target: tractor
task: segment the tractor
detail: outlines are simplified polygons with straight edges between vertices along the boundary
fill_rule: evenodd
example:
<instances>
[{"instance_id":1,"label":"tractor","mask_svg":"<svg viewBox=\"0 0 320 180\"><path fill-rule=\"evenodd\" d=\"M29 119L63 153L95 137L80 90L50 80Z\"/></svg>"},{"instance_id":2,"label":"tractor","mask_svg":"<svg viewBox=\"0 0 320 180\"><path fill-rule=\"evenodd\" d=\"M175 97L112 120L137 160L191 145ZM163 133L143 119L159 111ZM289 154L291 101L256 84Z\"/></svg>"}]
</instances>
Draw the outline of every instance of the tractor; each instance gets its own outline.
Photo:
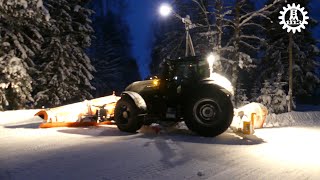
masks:
<instances>
[{"instance_id":1,"label":"tractor","mask_svg":"<svg viewBox=\"0 0 320 180\"><path fill-rule=\"evenodd\" d=\"M190 56L173 60L167 59L162 63L159 75L150 77L146 80L134 82L127 87L121 95L121 99L116 103L114 115L116 124L119 130L126 132L134 133L144 125L149 125L153 123L173 125L179 122L184 121L187 127L192 131L199 135L209 137L217 136L227 130L231 123L233 118L233 107L231 99L233 92L231 84L225 77L215 73L211 73L209 64L204 57L194 56Z\"/></svg>"},{"instance_id":2,"label":"tractor","mask_svg":"<svg viewBox=\"0 0 320 180\"><path fill-rule=\"evenodd\" d=\"M213 73L213 64L215 59L212 53L206 58L202 56L196 56L195 51L190 33L190 30L199 26L193 23L188 15L184 18L173 12L174 15L181 20L185 27L186 43L185 57L172 60L168 59L163 62L159 75L150 77L148 80L134 82L127 87L121 95L121 99L115 105L114 116L117 127L122 131L134 133L144 125L149 125L153 123L158 123L162 125L173 125L183 120L188 128L199 135L211 137L219 135L228 129L233 119L233 106L230 98L233 94L233 89L230 81L226 78L216 73Z\"/></svg>"}]
</instances>

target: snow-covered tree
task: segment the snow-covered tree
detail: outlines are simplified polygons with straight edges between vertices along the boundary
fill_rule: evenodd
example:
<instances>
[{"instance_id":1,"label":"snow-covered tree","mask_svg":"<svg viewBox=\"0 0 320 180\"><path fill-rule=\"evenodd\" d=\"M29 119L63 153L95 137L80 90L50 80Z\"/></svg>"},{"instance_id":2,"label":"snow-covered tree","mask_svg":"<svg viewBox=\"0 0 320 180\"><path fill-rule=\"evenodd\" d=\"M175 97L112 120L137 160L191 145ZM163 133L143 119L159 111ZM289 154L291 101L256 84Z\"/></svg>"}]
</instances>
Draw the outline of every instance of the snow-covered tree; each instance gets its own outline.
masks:
<instances>
[{"instance_id":1,"label":"snow-covered tree","mask_svg":"<svg viewBox=\"0 0 320 180\"><path fill-rule=\"evenodd\" d=\"M231 80L234 87L237 87L240 71L243 71L255 66L255 59L257 56L260 46L265 42L261 32L265 29L259 23L259 18L267 18L269 11L267 10L276 4L281 0L276 0L272 3L260 9L256 9L253 1L247 0L237 0L230 5L230 1L222 0L213 1L209 0L192 0L190 3L182 1L176 2L177 13L183 17L186 13L190 15L193 22L197 27L191 30L196 52L200 55L205 55L206 52L211 51L217 52L220 58L215 68L215 71L221 72L227 75ZM164 41L165 46L158 45L162 43L156 43L155 49L160 49L155 54L160 54L160 56L171 51L175 53L180 52L174 49L178 48L183 50L183 46L176 42L181 35L175 34L168 40ZM177 32L178 28L176 26L174 30L170 30L169 33ZM184 39L182 35L182 43ZM203 49L200 47L207 47Z\"/></svg>"},{"instance_id":2,"label":"snow-covered tree","mask_svg":"<svg viewBox=\"0 0 320 180\"><path fill-rule=\"evenodd\" d=\"M28 101L33 101L32 94L32 80L31 75L37 72L36 71L33 59L41 50L41 45L44 40L40 32L42 28L44 28L48 25L47 22L50 18L48 11L43 5L42 0L30 0L26 1L22 0L21 1L11 0L1 0L0 3L0 85L1 96L0 101L0 109L14 109L23 108Z\"/></svg>"},{"instance_id":3,"label":"snow-covered tree","mask_svg":"<svg viewBox=\"0 0 320 180\"><path fill-rule=\"evenodd\" d=\"M251 89L250 97L250 101L255 102L258 97L260 93L258 92L260 92L259 85L258 87L257 83L254 83Z\"/></svg>"},{"instance_id":4,"label":"snow-covered tree","mask_svg":"<svg viewBox=\"0 0 320 180\"><path fill-rule=\"evenodd\" d=\"M279 23L279 13L286 4L296 3L306 8L305 10L310 12L308 8L310 1L300 0L287 0L287 2L283 1L270 9L269 17L271 22L269 20L264 23L265 28L267 29L266 34L266 45L265 57L260 65L261 79L268 79L274 81L276 78L278 73L283 74L282 81L288 82L288 66L289 60L288 53L289 35L285 29L284 31ZM312 94L316 87L320 82L316 72L317 65L316 58L319 57L319 50L311 33L317 22L310 16L309 23L306 27L306 29L293 35L293 64L294 62L293 71L293 96L307 96ZM270 0L266 2L269 4L274 0Z\"/></svg>"},{"instance_id":5,"label":"snow-covered tree","mask_svg":"<svg viewBox=\"0 0 320 180\"><path fill-rule=\"evenodd\" d=\"M273 90L272 105L274 112L275 113L277 114L287 112L288 108L287 110L288 103L287 96L283 88L287 83L286 82L282 82L282 74L278 73L276 81L273 84L274 89Z\"/></svg>"},{"instance_id":6,"label":"snow-covered tree","mask_svg":"<svg viewBox=\"0 0 320 180\"><path fill-rule=\"evenodd\" d=\"M288 84L287 83L282 81L282 77L283 75L279 73L274 81L272 82L265 80L262 87L260 93L261 91L259 98L258 96L257 101L261 103L267 107L270 113L275 113L277 114L287 112L288 103L287 94L285 93L284 86Z\"/></svg>"},{"instance_id":7,"label":"snow-covered tree","mask_svg":"<svg viewBox=\"0 0 320 180\"><path fill-rule=\"evenodd\" d=\"M229 56L225 58L232 60L226 62L231 62L231 81L234 86L236 86L238 82L239 74L239 69L246 69L254 67L254 61L255 57L251 52L256 52L260 49L261 43L264 43L264 38L258 32L264 29L260 24L256 22L257 18L263 17L268 19L266 15L269 14L269 9L279 2L279 0L275 0L273 3L256 10L252 2L248 0L236 0L234 9L231 15L231 20L229 20L229 26L233 34L233 35L228 42L224 48Z\"/></svg>"},{"instance_id":8,"label":"snow-covered tree","mask_svg":"<svg viewBox=\"0 0 320 180\"><path fill-rule=\"evenodd\" d=\"M238 82L237 92L235 98L235 103L236 107L240 107L245 105L249 103L248 98L246 94L246 89L242 88L243 84L239 83Z\"/></svg>"},{"instance_id":9,"label":"snow-covered tree","mask_svg":"<svg viewBox=\"0 0 320 180\"><path fill-rule=\"evenodd\" d=\"M274 112L272 105L272 101L273 91L274 93L273 87L272 87L270 82L267 80L265 80L263 84L263 86L260 91L261 92L259 97L257 99L258 102L261 103L267 107L269 112L272 113Z\"/></svg>"},{"instance_id":10,"label":"snow-covered tree","mask_svg":"<svg viewBox=\"0 0 320 180\"><path fill-rule=\"evenodd\" d=\"M45 37L45 42L43 46L42 53L38 58L38 67L40 71L36 79L37 86L35 100L37 106L53 106L84 100L92 97L90 92L94 88L89 81L93 79L92 71L93 72L94 68L91 64L89 57L86 55L85 50L91 43L91 38L93 31L91 24L90 16L93 12L92 10L85 8L85 1L79 0L47 0L45 4L49 11L51 16L50 23L50 27L43 33Z\"/></svg>"}]
</instances>

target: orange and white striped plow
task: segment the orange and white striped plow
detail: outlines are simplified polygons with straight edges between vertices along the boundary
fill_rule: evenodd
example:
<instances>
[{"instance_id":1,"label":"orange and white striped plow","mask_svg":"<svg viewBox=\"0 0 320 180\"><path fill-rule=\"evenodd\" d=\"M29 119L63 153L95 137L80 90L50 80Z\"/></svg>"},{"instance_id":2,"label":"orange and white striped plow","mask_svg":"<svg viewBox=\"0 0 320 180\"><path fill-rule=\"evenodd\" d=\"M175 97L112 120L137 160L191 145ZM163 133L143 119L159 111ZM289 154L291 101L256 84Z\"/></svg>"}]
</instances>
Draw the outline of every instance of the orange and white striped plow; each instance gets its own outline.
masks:
<instances>
[{"instance_id":1,"label":"orange and white striped plow","mask_svg":"<svg viewBox=\"0 0 320 180\"><path fill-rule=\"evenodd\" d=\"M63 127L78 127L95 126L105 124L114 124L110 121L107 121L99 123L93 118L96 114L97 110L99 110L103 105L108 115L108 118L112 118L114 114L114 110L116 102L121 98L117 96L113 95L94 99L72 104L67 105L55 108L43 109L36 113L35 116L39 116L43 119L43 123L38 127L42 128Z\"/></svg>"}]
</instances>

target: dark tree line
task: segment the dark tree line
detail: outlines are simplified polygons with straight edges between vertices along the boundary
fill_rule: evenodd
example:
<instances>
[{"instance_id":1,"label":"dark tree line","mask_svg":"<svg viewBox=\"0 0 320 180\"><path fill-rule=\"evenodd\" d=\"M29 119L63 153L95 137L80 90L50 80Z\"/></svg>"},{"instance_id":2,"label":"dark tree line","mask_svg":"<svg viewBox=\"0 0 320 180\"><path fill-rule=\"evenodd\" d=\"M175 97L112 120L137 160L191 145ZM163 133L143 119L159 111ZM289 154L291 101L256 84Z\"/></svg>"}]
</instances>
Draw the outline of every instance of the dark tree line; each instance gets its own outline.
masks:
<instances>
[{"instance_id":1,"label":"dark tree line","mask_svg":"<svg viewBox=\"0 0 320 180\"><path fill-rule=\"evenodd\" d=\"M94 38L92 42L92 46L88 49L88 53L96 70L94 77L93 83L96 88L93 94L97 97L107 95L115 91L119 93L130 83L140 79L140 77L135 59L132 57L130 39L128 26L124 19L127 8L127 3L124 1L118 2L120 1L108 0L109 1L101 0L99 1L93 1L91 5L93 9L96 13L93 17L93 27L95 31Z\"/></svg>"}]
</instances>

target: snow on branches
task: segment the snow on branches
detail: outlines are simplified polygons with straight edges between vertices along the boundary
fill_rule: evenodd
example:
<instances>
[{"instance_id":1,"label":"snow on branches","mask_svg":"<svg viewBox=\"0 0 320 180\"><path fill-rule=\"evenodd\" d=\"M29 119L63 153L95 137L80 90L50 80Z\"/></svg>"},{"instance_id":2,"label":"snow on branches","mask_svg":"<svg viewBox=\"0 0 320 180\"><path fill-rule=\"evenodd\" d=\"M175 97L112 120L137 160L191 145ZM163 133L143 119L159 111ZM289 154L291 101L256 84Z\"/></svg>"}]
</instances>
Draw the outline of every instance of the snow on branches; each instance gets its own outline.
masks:
<instances>
[{"instance_id":1,"label":"snow on branches","mask_svg":"<svg viewBox=\"0 0 320 180\"><path fill-rule=\"evenodd\" d=\"M89 58L85 52L85 48L89 47L91 43L91 38L93 31L89 17L93 12L89 9L85 8L81 2L76 0L62 0L58 1L52 0L47 0L45 5L47 6L52 17L50 21L51 27L47 31L45 45L42 51L39 63L38 63L40 71L35 77L37 88L35 98L35 106L55 106L82 100L92 98L90 91L94 89L90 82L93 78L92 73L94 69Z\"/></svg>"},{"instance_id":2,"label":"snow on branches","mask_svg":"<svg viewBox=\"0 0 320 180\"><path fill-rule=\"evenodd\" d=\"M90 47L92 30L90 25L91 21L89 17L92 11L84 7L84 1L72 0L55 1L51 0L44 1L40 0L0 0L0 78L1 86L0 109L17 109L26 107L26 104L34 103L34 96L37 105L56 105L67 102L91 97L90 92L93 88L89 82L93 77L91 73L94 69L91 65L90 60L85 53L85 48ZM46 100L39 104L41 97ZM49 96L52 92L55 97Z\"/></svg>"},{"instance_id":3,"label":"snow on branches","mask_svg":"<svg viewBox=\"0 0 320 180\"><path fill-rule=\"evenodd\" d=\"M278 74L276 79L273 83L267 80L264 81L263 86L261 89L261 93L259 97L258 96L257 101L261 103L267 107L269 112L271 113L275 113L277 114L287 112L288 104L287 96L283 87L288 83L282 82L282 75Z\"/></svg>"},{"instance_id":4,"label":"snow on branches","mask_svg":"<svg viewBox=\"0 0 320 180\"><path fill-rule=\"evenodd\" d=\"M35 66L33 59L40 50L44 39L40 32L41 27L45 27L47 24L50 17L47 10L43 5L41 0L29 0L27 1L23 0L19 1L13 0L2 0L0 4L0 75L0 82L5 86L1 86L2 96L0 99L0 109L11 109L24 107L28 101L33 101L32 96L32 89L31 85L32 81L31 74L36 72Z\"/></svg>"}]
</instances>

